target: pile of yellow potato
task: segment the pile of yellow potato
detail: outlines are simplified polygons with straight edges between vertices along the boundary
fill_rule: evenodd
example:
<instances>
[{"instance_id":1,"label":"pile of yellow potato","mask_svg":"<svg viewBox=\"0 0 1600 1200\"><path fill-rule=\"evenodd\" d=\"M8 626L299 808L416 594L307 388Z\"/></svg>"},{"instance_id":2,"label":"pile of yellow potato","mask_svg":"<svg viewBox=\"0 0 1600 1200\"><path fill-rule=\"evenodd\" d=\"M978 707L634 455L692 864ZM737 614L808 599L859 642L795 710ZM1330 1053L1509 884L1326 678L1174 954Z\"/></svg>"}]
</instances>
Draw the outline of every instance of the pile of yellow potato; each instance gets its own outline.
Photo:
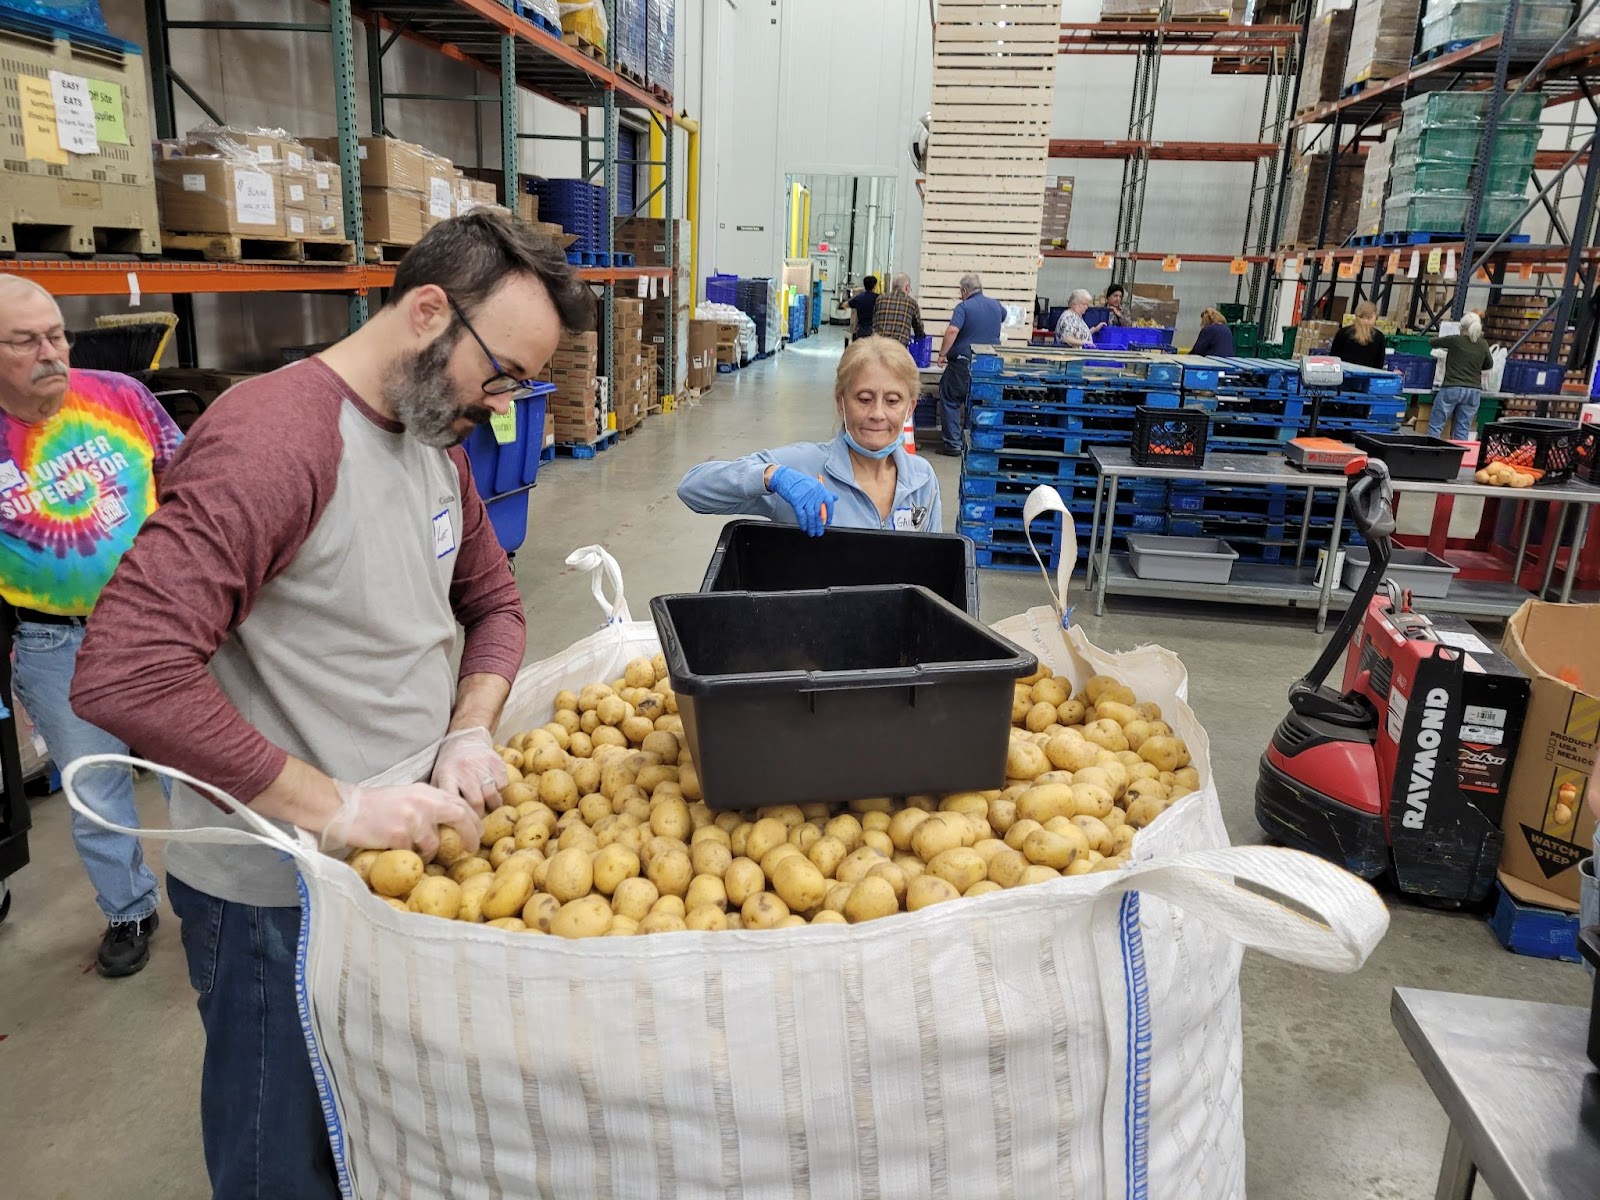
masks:
<instances>
[{"instance_id":1,"label":"pile of yellow potato","mask_svg":"<svg viewBox=\"0 0 1600 1200\"><path fill-rule=\"evenodd\" d=\"M1184 744L1161 719L1161 710L1109 676L1095 676L1078 695L1046 669L1017 684L1004 790L857 800L841 813L825 803L716 813L704 803L662 657L629 661L623 678L557 694L552 722L511 738L502 751L511 781L501 794L505 803L485 818L481 846L467 846L447 827L430 862L412 850L362 851L348 861L375 894L397 909L528 933L583 937L854 923L1056 878L1116 869L1126 863L1136 832L1200 782Z\"/></svg>"}]
</instances>

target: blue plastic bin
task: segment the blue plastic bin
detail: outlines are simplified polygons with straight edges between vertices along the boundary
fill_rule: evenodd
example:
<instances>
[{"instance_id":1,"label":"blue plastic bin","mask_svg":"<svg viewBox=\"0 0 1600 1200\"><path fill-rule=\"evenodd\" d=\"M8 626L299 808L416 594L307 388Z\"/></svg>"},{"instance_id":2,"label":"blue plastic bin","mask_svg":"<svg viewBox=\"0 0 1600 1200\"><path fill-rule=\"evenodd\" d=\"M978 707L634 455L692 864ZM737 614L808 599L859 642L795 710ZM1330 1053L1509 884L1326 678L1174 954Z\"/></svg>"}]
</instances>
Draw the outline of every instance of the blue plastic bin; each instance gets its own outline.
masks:
<instances>
[{"instance_id":1,"label":"blue plastic bin","mask_svg":"<svg viewBox=\"0 0 1600 1200\"><path fill-rule=\"evenodd\" d=\"M1386 365L1388 369L1400 373L1403 378L1402 387L1407 390L1432 390L1437 369L1437 360L1430 356L1395 353L1386 357Z\"/></svg>"},{"instance_id":2,"label":"blue plastic bin","mask_svg":"<svg viewBox=\"0 0 1600 1200\"><path fill-rule=\"evenodd\" d=\"M1551 364L1543 360L1507 359L1500 389L1503 394L1525 395L1556 394L1561 391L1564 378L1564 367L1559 364Z\"/></svg>"},{"instance_id":3,"label":"blue plastic bin","mask_svg":"<svg viewBox=\"0 0 1600 1200\"><path fill-rule=\"evenodd\" d=\"M492 429L486 425L474 430L465 443L475 485L480 495L486 499L533 484L538 470L548 394L555 390L553 384L540 384L536 395L516 402L516 440L503 445L497 442Z\"/></svg>"},{"instance_id":4,"label":"blue plastic bin","mask_svg":"<svg viewBox=\"0 0 1600 1200\"><path fill-rule=\"evenodd\" d=\"M491 499L486 502L487 512L500 544L508 554L514 553L526 540L530 498L527 492L519 491L512 494Z\"/></svg>"},{"instance_id":5,"label":"blue plastic bin","mask_svg":"<svg viewBox=\"0 0 1600 1200\"><path fill-rule=\"evenodd\" d=\"M738 275L714 274L706 279L706 303L736 306Z\"/></svg>"},{"instance_id":6,"label":"blue plastic bin","mask_svg":"<svg viewBox=\"0 0 1600 1200\"><path fill-rule=\"evenodd\" d=\"M1172 345L1173 329L1153 327L1108 326L1093 334L1093 342L1096 349L1156 349Z\"/></svg>"},{"instance_id":7,"label":"blue plastic bin","mask_svg":"<svg viewBox=\"0 0 1600 1200\"><path fill-rule=\"evenodd\" d=\"M931 366L933 350L933 340L931 336L926 336L912 341L909 347L913 360L919 368L927 368Z\"/></svg>"}]
</instances>

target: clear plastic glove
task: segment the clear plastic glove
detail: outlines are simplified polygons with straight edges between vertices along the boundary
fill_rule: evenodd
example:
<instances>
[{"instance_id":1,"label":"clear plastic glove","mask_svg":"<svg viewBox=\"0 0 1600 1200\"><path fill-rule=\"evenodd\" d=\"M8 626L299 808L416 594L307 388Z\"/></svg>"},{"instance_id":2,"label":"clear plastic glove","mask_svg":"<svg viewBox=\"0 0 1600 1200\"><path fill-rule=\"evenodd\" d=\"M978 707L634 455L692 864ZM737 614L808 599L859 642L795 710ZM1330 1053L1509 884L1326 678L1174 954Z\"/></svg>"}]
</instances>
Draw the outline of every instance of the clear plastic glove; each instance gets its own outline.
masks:
<instances>
[{"instance_id":1,"label":"clear plastic glove","mask_svg":"<svg viewBox=\"0 0 1600 1200\"><path fill-rule=\"evenodd\" d=\"M431 777L432 786L465 800L481 815L501 805L501 792L508 780L506 765L495 749L492 736L483 726L448 733L440 746Z\"/></svg>"},{"instance_id":2,"label":"clear plastic glove","mask_svg":"<svg viewBox=\"0 0 1600 1200\"><path fill-rule=\"evenodd\" d=\"M795 513L800 527L811 537L821 537L830 522L839 498L822 485L819 481L786 466L779 466L771 478L769 490L783 499Z\"/></svg>"},{"instance_id":3,"label":"clear plastic glove","mask_svg":"<svg viewBox=\"0 0 1600 1200\"><path fill-rule=\"evenodd\" d=\"M384 786L369 786L335 781L342 805L321 832L318 847L326 854L341 855L352 849L415 849L426 858L438 849L437 827L444 824L457 830L466 846L477 847L482 839L482 821L465 799L424 783Z\"/></svg>"}]
</instances>

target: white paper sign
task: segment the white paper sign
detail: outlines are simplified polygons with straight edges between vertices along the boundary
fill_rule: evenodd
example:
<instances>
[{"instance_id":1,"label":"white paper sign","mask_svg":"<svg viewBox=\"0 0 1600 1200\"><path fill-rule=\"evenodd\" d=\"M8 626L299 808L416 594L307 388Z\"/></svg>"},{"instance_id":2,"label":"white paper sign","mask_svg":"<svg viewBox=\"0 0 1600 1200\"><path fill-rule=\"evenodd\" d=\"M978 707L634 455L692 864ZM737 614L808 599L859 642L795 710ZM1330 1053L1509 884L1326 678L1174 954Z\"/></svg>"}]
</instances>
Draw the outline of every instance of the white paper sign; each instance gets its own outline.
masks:
<instances>
[{"instance_id":1,"label":"white paper sign","mask_svg":"<svg viewBox=\"0 0 1600 1200\"><path fill-rule=\"evenodd\" d=\"M290 184L288 187L288 203L303 203L305 196L304 186L300 184Z\"/></svg>"},{"instance_id":2,"label":"white paper sign","mask_svg":"<svg viewBox=\"0 0 1600 1200\"><path fill-rule=\"evenodd\" d=\"M272 177L263 172L247 170L235 171L235 213L240 224L273 225L277 223L275 200Z\"/></svg>"},{"instance_id":3,"label":"white paper sign","mask_svg":"<svg viewBox=\"0 0 1600 1200\"><path fill-rule=\"evenodd\" d=\"M315 173L316 186L319 191L326 191L330 189L330 185L331 177L329 173L320 171Z\"/></svg>"},{"instance_id":4,"label":"white paper sign","mask_svg":"<svg viewBox=\"0 0 1600 1200\"><path fill-rule=\"evenodd\" d=\"M290 215L288 218L288 228L290 233L302 235L306 232L305 218L300 215Z\"/></svg>"},{"instance_id":5,"label":"white paper sign","mask_svg":"<svg viewBox=\"0 0 1600 1200\"><path fill-rule=\"evenodd\" d=\"M637 281L637 296L642 299L648 298L649 288L649 277L641 276Z\"/></svg>"},{"instance_id":6,"label":"white paper sign","mask_svg":"<svg viewBox=\"0 0 1600 1200\"><path fill-rule=\"evenodd\" d=\"M289 167L296 170L301 169L304 165L304 159L302 155L294 151L286 151L286 160Z\"/></svg>"},{"instance_id":7,"label":"white paper sign","mask_svg":"<svg viewBox=\"0 0 1600 1200\"><path fill-rule=\"evenodd\" d=\"M274 162L274 155L273 148L268 145L257 146L257 159L259 163L265 164Z\"/></svg>"},{"instance_id":8,"label":"white paper sign","mask_svg":"<svg viewBox=\"0 0 1600 1200\"><path fill-rule=\"evenodd\" d=\"M84 154L98 154L99 150L96 120L87 80L83 77L50 70L49 77L56 117L58 142L61 148L71 153Z\"/></svg>"},{"instance_id":9,"label":"white paper sign","mask_svg":"<svg viewBox=\"0 0 1600 1200\"><path fill-rule=\"evenodd\" d=\"M183 174L182 179L183 190L190 192L206 192L206 180L204 175L192 174Z\"/></svg>"},{"instance_id":10,"label":"white paper sign","mask_svg":"<svg viewBox=\"0 0 1600 1200\"><path fill-rule=\"evenodd\" d=\"M429 208L430 214L438 220L452 217L454 209L454 193L449 181L442 179L430 179Z\"/></svg>"}]
</instances>

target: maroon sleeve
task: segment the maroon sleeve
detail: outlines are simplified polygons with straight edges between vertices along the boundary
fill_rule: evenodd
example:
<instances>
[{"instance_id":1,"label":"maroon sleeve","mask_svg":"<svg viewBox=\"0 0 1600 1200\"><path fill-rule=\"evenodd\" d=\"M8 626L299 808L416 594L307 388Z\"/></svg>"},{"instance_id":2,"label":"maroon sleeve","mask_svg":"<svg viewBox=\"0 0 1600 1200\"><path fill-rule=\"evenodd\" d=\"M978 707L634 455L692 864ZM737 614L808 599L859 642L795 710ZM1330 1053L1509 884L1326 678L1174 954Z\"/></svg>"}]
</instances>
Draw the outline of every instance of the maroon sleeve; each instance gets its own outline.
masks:
<instances>
[{"instance_id":1,"label":"maroon sleeve","mask_svg":"<svg viewBox=\"0 0 1600 1200\"><path fill-rule=\"evenodd\" d=\"M462 500L462 539L450 590L451 605L465 632L459 676L480 673L498 674L513 682L521 665L526 646L526 624L522 602L504 550L500 546L482 498L476 492L467 455L459 447L449 452L459 474Z\"/></svg>"},{"instance_id":2,"label":"maroon sleeve","mask_svg":"<svg viewBox=\"0 0 1600 1200\"><path fill-rule=\"evenodd\" d=\"M248 803L279 776L288 755L245 721L206 668L223 639L246 618L260 589L291 562L333 496L343 444L337 427L341 397L321 372L299 365L238 385L208 409L183 442L162 482L161 503L141 530L96 604L79 654L70 695L75 712L151 758L205 780Z\"/></svg>"}]
</instances>

